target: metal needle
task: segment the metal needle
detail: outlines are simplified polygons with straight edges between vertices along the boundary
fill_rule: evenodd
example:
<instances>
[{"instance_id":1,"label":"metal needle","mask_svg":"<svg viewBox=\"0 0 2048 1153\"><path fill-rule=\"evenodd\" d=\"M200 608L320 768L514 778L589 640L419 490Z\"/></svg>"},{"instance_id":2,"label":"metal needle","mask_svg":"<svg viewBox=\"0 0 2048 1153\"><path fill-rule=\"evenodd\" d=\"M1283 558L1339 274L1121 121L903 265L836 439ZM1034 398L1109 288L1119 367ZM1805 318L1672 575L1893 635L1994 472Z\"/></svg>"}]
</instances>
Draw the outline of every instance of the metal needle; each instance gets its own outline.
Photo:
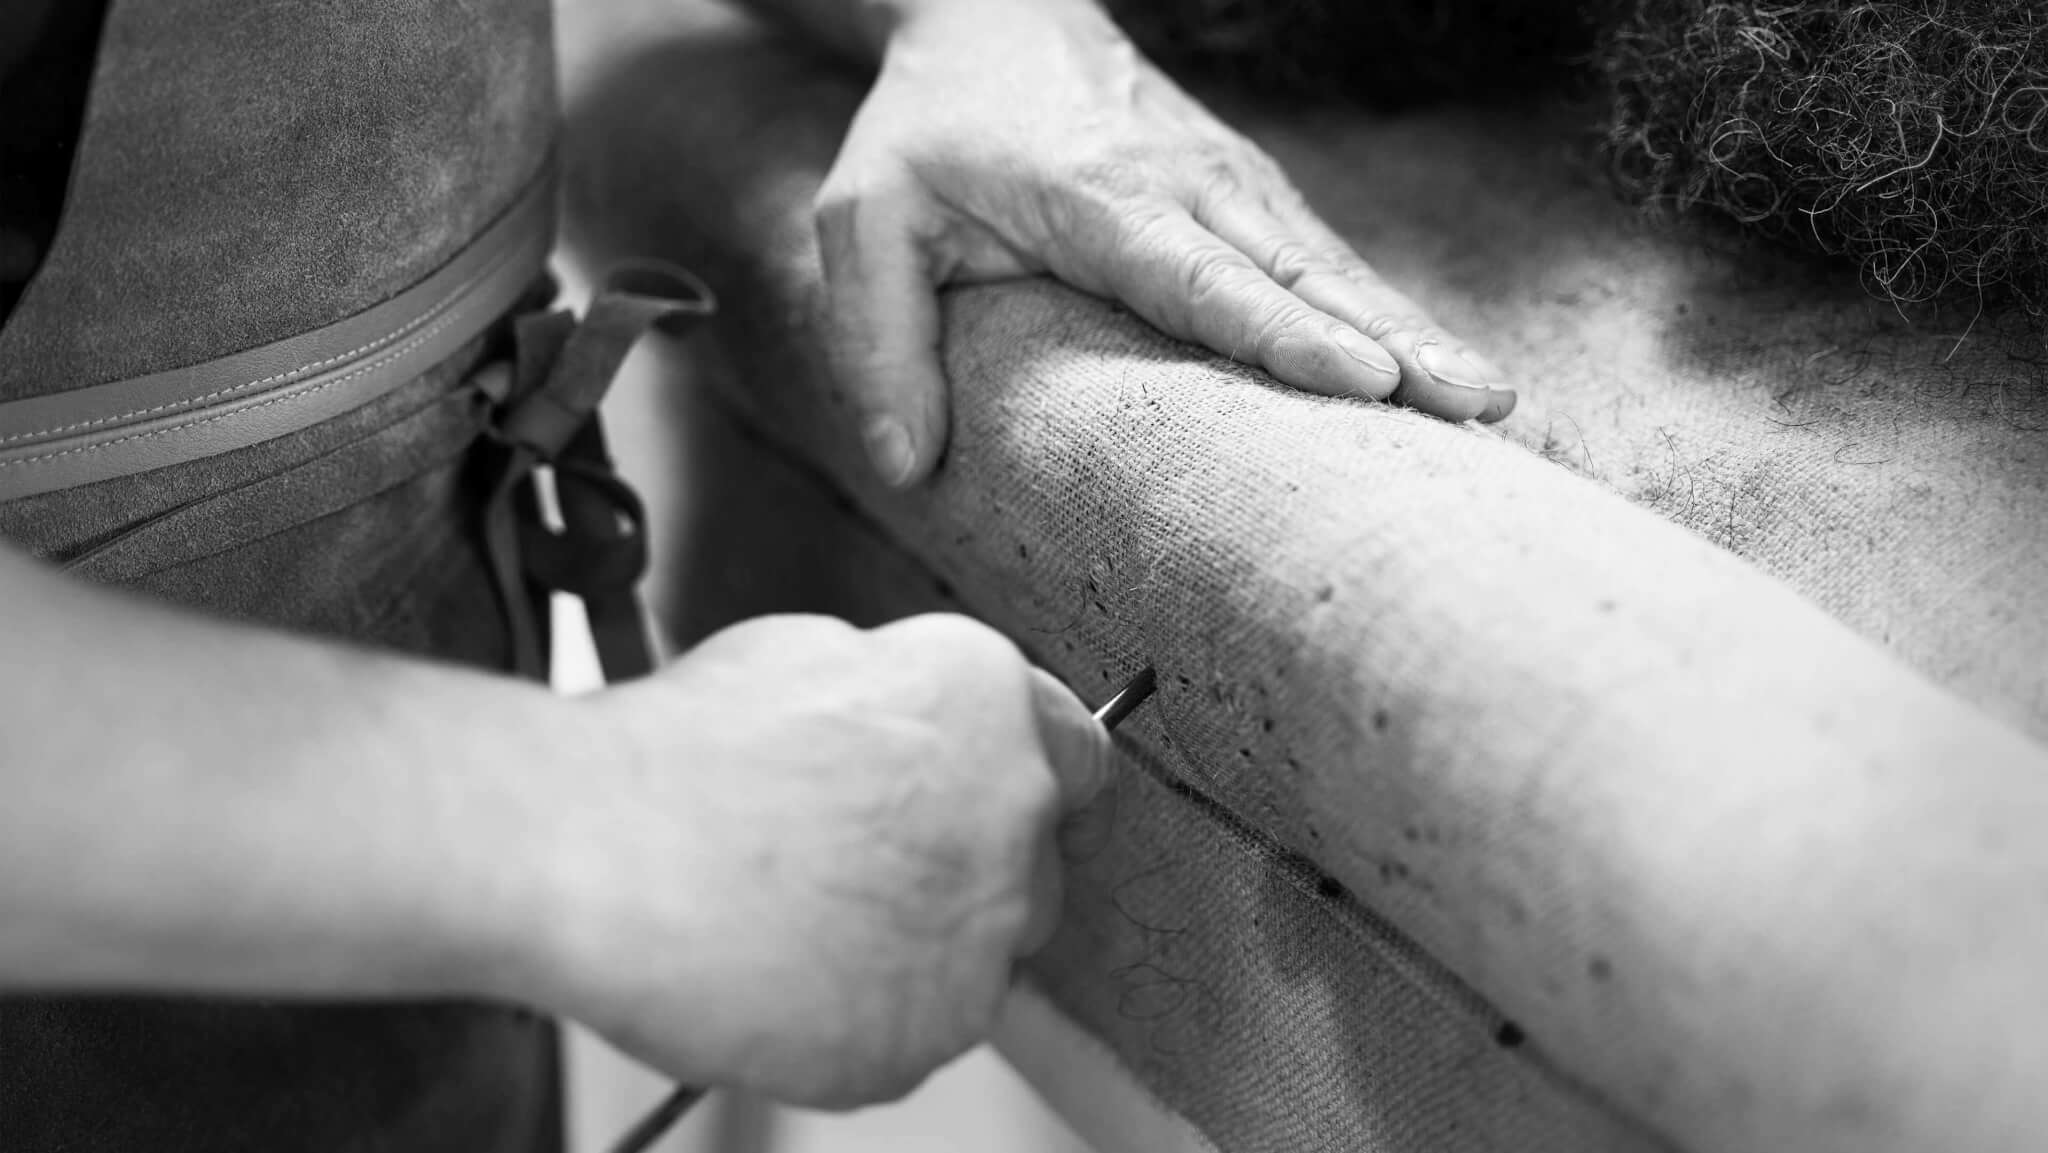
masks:
<instances>
[{"instance_id":1,"label":"metal needle","mask_svg":"<svg viewBox=\"0 0 2048 1153\"><path fill-rule=\"evenodd\" d=\"M1094 714L1095 719L1107 730L1113 731L1129 714L1153 693L1156 687L1156 673L1150 665L1139 672L1114 696Z\"/></svg>"}]
</instances>

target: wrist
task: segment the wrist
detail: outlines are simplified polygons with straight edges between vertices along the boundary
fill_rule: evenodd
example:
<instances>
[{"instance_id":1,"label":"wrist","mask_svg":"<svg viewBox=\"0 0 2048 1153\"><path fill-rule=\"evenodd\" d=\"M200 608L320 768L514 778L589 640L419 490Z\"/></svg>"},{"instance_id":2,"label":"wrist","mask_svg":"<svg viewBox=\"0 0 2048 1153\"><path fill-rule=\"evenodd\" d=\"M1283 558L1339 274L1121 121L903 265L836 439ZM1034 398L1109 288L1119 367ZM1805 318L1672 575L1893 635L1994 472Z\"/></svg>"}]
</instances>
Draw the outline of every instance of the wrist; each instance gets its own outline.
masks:
<instances>
[{"instance_id":1,"label":"wrist","mask_svg":"<svg viewBox=\"0 0 2048 1153\"><path fill-rule=\"evenodd\" d=\"M535 688L515 713L498 712L475 734L464 766L461 810L448 816L452 882L436 899L447 908L439 922L449 930L442 944L460 992L566 1014L583 974L582 926L593 916L591 856L602 847L603 817L590 810L614 801L616 767L628 753L620 734L605 724L595 697L568 697Z\"/></svg>"},{"instance_id":2,"label":"wrist","mask_svg":"<svg viewBox=\"0 0 2048 1153\"><path fill-rule=\"evenodd\" d=\"M640 1041L649 1014L708 1022L718 1017L716 999L732 982L718 980L717 950L733 945L730 917L721 929L718 918L734 898L728 879L709 768L718 757L715 716L703 715L670 678L557 700L561 707L548 724L555 760L527 763L520 807L532 824L531 850L517 864L517 888L529 897L510 912L501 965L482 976L495 984L489 993L580 1022L674 1075L714 1070L714 1029L691 1030L688 1052L667 1043L653 1050Z\"/></svg>"}]
</instances>

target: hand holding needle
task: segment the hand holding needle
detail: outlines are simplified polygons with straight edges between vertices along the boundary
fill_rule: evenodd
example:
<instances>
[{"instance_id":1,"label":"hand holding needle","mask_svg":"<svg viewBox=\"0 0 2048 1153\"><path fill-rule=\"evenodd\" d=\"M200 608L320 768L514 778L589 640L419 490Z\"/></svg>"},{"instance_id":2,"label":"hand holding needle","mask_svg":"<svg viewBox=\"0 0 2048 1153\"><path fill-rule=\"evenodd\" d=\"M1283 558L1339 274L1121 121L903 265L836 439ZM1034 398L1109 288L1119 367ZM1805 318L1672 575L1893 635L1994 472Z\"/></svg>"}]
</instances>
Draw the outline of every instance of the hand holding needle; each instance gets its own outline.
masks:
<instances>
[{"instance_id":1,"label":"hand holding needle","mask_svg":"<svg viewBox=\"0 0 2048 1153\"><path fill-rule=\"evenodd\" d=\"M613 1145L611 1153L644 1153L670 1129L707 1091L701 1086L679 1085ZM1107 702L1092 715L1110 733L1156 690L1156 674L1152 666L1145 666Z\"/></svg>"}]
</instances>

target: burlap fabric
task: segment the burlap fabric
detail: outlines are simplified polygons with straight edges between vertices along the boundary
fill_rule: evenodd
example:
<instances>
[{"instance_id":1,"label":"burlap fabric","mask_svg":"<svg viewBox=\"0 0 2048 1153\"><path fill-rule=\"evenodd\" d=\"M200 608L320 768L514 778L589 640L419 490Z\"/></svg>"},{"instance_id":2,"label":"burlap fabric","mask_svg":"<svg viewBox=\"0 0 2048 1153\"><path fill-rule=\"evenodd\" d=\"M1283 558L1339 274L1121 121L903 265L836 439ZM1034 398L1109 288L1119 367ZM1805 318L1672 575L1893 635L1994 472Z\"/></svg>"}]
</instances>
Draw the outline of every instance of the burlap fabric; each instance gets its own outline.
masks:
<instances>
[{"instance_id":1,"label":"burlap fabric","mask_svg":"<svg viewBox=\"0 0 2048 1153\"><path fill-rule=\"evenodd\" d=\"M946 357L956 387L952 455L929 491L888 497L867 479L819 355L819 289L808 202L858 96L860 81L707 11L625 3L566 29L576 54L570 239L588 258L649 249L699 266L728 303L712 373L739 417L703 422L693 632L747 612L804 606L870 617L955 602L997 623L1084 693L1100 697L1143 662L1159 667L1161 696L1131 724L1114 834L1075 874L1068 922L1037 972L1171 1106L1228 1149L1859 1149L1902 1134L1951 1147L2022 1148L2020 1108L2047 1059L2024 958L2043 956L2042 875L2023 849L2048 806L2039 735L2048 731L2044 541L2034 522L2048 478L2047 404L1963 335L1908 332L1846 285L1713 238L1644 229L1576 174L1556 122L1508 112L1312 121L1238 113L1373 262L1525 380L1523 409L1498 433L1284 391L1069 290L1039 282L950 293Z\"/></svg>"}]
</instances>

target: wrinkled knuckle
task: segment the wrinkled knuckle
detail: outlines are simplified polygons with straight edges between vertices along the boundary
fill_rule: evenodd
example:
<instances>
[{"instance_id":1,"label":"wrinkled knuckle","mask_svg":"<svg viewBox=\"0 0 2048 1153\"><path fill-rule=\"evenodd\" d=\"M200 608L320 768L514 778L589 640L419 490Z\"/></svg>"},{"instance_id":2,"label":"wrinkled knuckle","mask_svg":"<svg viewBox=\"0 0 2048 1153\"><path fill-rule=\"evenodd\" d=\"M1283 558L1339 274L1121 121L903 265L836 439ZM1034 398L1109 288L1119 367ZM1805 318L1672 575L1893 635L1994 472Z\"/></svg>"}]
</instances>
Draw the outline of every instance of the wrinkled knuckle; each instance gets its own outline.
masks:
<instances>
[{"instance_id":1,"label":"wrinkled knuckle","mask_svg":"<svg viewBox=\"0 0 2048 1153\"><path fill-rule=\"evenodd\" d=\"M1245 186L1243 173L1238 162L1232 156L1212 155L1200 161L1196 194L1201 202L1214 205L1227 203L1243 195Z\"/></svg>"},{"instance_id":2,"label":"wrinkled knuckle","mask_svg":"<svg viewBox=\"0 0 2048 1153\"><path fill-rule=\"evenodd\" d=\"M1284 287L1291 289L1307 278L1332 271L1327 261L1305 243L1292 238L1281 238L1271 243L1266 252L1266 261L1271 277Z\"/></svg>"},{"instance_id":3,"label":"wrinkled knuckle","mask_svg":"<svg viewBox=\"0 0 2048 1153\"><path fill-rule=\"evenodd\" d=\"M1288 337L1302 326L1305 316L1297 309L1277 303L1265 307L1255 316L1248 330L1253 348L1262 359L1270 357Z\"/></svg>"},{"instance_id":4,"label":"wrinkled knuckle","mask_svg":"<svg viewBox=\"0 0 2048 1153\"><path fill-rule=\"evenodd\" d=\"M1198 311L1229 295L1244 282L1248 266L1242 255L1221 248L1196 252L1183 262L1180 288L1184 298Z\"/></svg>"},{"instance_id":5,"label":"wrinkled knuckle","mask_svg":"<svg viewBox=\"0 0 2048 1153\"><path fill-rule=\"evenodd\" d=\"M1144 244L1148 244L1161 254L1171 253L1175 246L1172 237L1172 224L1180 210L1169 201L1153 197L1139 197L1117 206L1116 219L1122 234Z\"/></svg>"},{"instance_id":6,"label":"wrinkled knuckle","mask_svg":"<svg viewBox=\"0 0 2048 1153\"><path fill-rule=\"evenodd\" d=\"M1412 314L1397 312L1388 312L1374 315L1358 326L1360 331L1374 341L1385 341L1397 334L1404 333L1418 334L1427 326ZM1416 343L1427 343L1426 338L1418 336Z\"/></svg>"},{"instance_id":7,"label":"wrinkled knuckle","mask_svg":"<svg viewBox=\"0 0 2048 1153\"><path fill-rule=\"evenodd\" d=\"M1268 204L1284 215L1324 222L1324 214L1308 196L1282 174L1277 174L1269 186ZM1344 255L1362 265L1353 252L1339 237L1338 242Z\"/></svg>"},{"instance_id":8,"label":"wrinkled knuckle","mask_svg":"<svg viewBox=\"0 0 2048 1153\"><path fill-rule=\"evenodd\" d=\"M1398 318L1385 314L1376 314L1358 325L1358 330L1371 340L1383 341L1400 329Z\"/></svg>"}]
</instances>

